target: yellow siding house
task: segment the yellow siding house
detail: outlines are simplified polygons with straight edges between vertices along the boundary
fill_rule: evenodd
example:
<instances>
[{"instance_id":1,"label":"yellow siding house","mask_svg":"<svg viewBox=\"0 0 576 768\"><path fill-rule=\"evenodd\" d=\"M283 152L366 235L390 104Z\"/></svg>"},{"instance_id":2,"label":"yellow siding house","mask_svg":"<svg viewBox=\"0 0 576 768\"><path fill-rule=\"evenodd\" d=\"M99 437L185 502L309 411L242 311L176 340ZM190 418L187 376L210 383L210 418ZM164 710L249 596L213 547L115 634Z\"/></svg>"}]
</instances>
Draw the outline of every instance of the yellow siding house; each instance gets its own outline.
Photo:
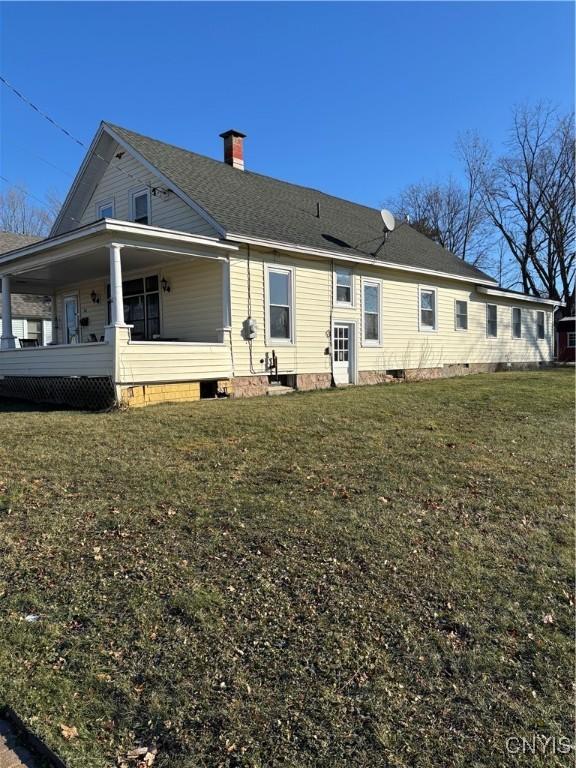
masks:
<instances>
[{"instance_id":1,"label":"yellow siding house","mask_svg":"<svg viewBox=\"0 0 576 768\"><path fill-rule=\"evenodd\" d=\"M224 161L217 161L102 122L48 238L0 254L3 331L0 350L0 394L95 408L219 396L244 396L285 391L453 375L546 364L553 360L553 302L502 289L494 279L440 247L404 222L395 227L380 211L245 170L243 156L244 135L234 130L224 133ZM51 342L48 346L19 348L11 329L13 292L52 296Z\"/></svg>"}]
</instances>

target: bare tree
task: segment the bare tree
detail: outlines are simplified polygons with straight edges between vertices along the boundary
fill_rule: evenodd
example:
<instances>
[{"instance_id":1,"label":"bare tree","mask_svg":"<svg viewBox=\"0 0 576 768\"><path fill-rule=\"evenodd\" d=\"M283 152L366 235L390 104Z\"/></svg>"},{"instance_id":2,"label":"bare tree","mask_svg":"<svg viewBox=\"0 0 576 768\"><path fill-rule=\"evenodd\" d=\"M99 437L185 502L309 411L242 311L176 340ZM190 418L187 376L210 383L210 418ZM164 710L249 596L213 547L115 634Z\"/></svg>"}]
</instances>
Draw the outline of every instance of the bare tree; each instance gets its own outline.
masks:
<instances>
[{"instance_id":1,"label":"bare tree","mask_svg":"<svg viewBox=\"0 0 576 768\"><path fill-rule=\"evenodd\" d=\"M477 266L485 265L489 251L488 232L486 227L487 219L480 193L480 185L475 168L471 165L466 170L466 185L461 185L452 179L444 184L419 183L408 186L390 206L400 217L408 219L413 227L463 259Z\"/></svg>"},{"instance_id":2,"label":"bare tree","mask_svg":"<svg viewBox=\"0 0 576 768\"><path fill-rule=\"evenodd\" d=\"M523 107L515 110L513 125L507 145L507 153L493 161L485 170L482 185L482 198L486 213L506 244L511 255L519 266L522 290L537 296L545 296L569 302L574 280L574 137L572 116L559 119L554 111L541 104L531 108Z\"/></svg>"},{"instance_id":3,"label":"bare tree","mask_svg":"<svg viewBox=\"0 0 576 768\"><path fill-rule=\"evenodd\" d=\"M50 202L50 207L44 208L32 204L24 187L10 187L6 192L0 193L0 229L6 231L18 234L46 236L54 219L54 205Z\"/></svg>"}]
</instances>

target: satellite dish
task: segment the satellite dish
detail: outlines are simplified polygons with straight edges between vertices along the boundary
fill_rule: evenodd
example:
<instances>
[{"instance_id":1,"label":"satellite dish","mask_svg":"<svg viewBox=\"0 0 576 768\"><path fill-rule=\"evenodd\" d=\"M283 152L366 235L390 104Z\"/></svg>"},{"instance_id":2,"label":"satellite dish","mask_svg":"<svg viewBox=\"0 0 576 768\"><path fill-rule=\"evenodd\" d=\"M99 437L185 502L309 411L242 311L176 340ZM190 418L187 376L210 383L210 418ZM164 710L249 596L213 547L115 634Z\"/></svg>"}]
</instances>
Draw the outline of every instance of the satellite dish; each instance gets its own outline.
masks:
<instances>
[{"instance_id":1,"label":"satellite dish","mask_svg":"<svg viewBox=\"0 0 576 768\"><path fill-rule=\"evenodd\" d=\"M386 209L382 209L380 213L384 224L385 229L390 232L394 230L395 226L395 219L393 215L390 211Z\"/></svg>"}]
</instances>

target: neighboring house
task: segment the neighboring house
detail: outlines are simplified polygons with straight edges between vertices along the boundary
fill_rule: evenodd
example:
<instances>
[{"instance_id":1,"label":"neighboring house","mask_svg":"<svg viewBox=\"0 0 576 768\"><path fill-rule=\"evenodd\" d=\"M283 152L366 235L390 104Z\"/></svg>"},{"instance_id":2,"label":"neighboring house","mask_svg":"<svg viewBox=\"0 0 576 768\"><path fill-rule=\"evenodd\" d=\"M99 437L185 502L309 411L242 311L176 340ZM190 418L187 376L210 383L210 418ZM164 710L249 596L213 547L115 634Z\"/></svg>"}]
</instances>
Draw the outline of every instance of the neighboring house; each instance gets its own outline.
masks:
<instances>
[{"instance_id":1,"label":"neighboring house","mask_svg":"<svg viewBox=\"0 0 576 768\"><path fill-rule=\"evenodd\" d=\"M26 344L41 346L50 343L52 338L52 322L51 301L50 297L26 294L13 294L12 299L12 334L17 340L17 347ZM38 236L30 236L0 231L0 254L13 250L40 240ZM0 337L2 334L2 307L0 303Z\"/></svg>"},{"instance_id":2,"label":"neighboring house","mask_svg":"<svg viewBox=\"0 0 576 768\"><path fill-rule=\"evenodd\" d=\"M298 390L406 378L441 376L545 363L553 359L553 302L501 289L493 278L464 262L404 223L387 233L379 211L314 190L244 170L243 133L225 132L223 163L102 122L48 238L0 257L4 311L9 313L10 291L40 290L53 296L55 345L41 349L15 349L11 334L3 335L0 356L1 392L92 406L116 403L137 404L228 393L237 396L265 393L273 380Z\"/></svg>"},{"instance_id":3,"label":"neighboring house","mask_svg":"<svg viewBox=\"0 0 576 768\"><path fill-rule=\"evenodd\" d=\"M559 362L576 362L576 317L564 317L558 321L557 325L558 343L558 352L557 356Z\"/></svg>"}]
</instances>

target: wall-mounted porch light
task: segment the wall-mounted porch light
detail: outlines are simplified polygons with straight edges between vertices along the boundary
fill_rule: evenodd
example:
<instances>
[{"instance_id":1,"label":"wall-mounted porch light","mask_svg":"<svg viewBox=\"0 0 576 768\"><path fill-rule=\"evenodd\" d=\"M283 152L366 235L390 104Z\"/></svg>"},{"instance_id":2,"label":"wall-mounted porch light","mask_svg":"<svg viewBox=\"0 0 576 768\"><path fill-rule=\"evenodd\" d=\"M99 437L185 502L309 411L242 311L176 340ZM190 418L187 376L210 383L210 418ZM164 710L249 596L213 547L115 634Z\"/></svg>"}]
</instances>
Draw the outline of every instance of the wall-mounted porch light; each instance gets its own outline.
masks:
<instances>
[{"instance_id":1,"label":"wall-mounted porch light","mask_svg":"<svg viewBox=\"0 0 576 768\"><path fill-rule=\"evenodd\" d=\"M161 283L162 291L165 293L170 291L171 290L170 285L166 279L167 278L162 278Z\"/></svg>"},{"instance_id":2,"label":"wall-mounted porch light","mask_svg":"<svg viewBox=\"0 0 576 768\"><path fill-rule=\"evenodd\" d=\"M90 297L91 299L94 304L99 304L100 302L100 298L98 294L93 290L91 291Z\"/></svg>"}]
</instances>

